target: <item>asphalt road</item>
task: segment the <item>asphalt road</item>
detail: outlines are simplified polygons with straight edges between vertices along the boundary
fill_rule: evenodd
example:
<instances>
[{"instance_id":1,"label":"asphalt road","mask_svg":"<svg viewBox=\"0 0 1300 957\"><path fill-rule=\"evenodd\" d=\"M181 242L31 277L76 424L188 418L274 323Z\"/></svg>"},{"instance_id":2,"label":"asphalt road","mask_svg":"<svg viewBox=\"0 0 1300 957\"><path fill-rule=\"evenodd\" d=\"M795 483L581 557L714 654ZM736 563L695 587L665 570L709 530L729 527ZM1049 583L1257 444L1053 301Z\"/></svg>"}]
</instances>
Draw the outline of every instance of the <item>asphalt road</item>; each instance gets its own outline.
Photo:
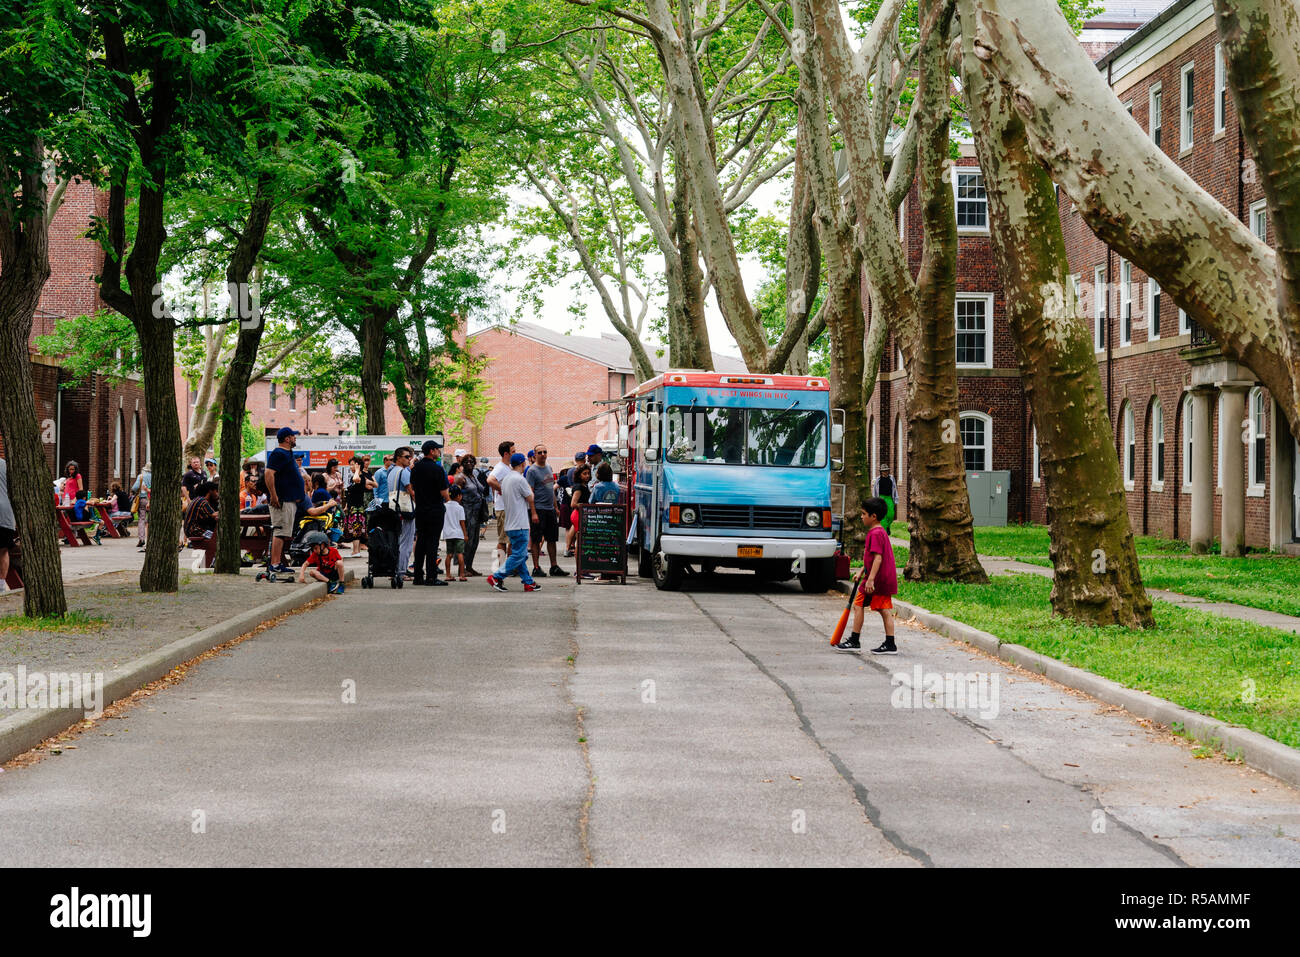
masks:
<instances>
[{"instance_id":1,"label":"asphalt road","mask_svg":"<svg viewBox=\"0 0 1300 957\"><path fill-rule=\"evenodd\" d=\"M832 652L825 641L843 602L735 574L716 576L672 595L640 582L623 586L547 580L541 593L497 595L480 580L437 589L350 591L195 667L185 680L98 724L58 756L0 773L0 824L9 863L27 865L620 865L1175 866L1300 864L1300 792L1242 766L1195 758L1189 746L1122 713L920 629L899 628L900 656L883 659ZM974 675L987 692L977 705L896 687L919 666L923 675Z\"/></svg>"}]
</instances>

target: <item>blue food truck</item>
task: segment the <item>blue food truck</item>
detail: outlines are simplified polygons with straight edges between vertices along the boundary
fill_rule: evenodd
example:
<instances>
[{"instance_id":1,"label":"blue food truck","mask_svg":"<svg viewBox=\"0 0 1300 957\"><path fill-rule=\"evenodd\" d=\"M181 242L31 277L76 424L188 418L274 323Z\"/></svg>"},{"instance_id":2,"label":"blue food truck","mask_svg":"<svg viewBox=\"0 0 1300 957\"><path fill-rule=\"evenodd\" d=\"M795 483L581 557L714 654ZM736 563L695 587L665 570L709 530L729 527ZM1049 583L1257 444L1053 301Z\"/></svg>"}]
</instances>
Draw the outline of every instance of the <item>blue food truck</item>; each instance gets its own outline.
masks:
<instances>
[{"instance_id":1,"label":"blue food truck","mask_svg":"<svg viewBox=\"0 0 1300 957\"><path fill-rule=\"evenodd\" d=\"M726 567L749 569L768 580L787 580L797 575L805 591L820 592L834 586L836 542L832 514L832 474L841 464L831 459L831 445L842 441L843 425L829 407L829 381L819 377L670 371L645 382L626 396L625 482L632 511L629 534L630 555L638 558L638 573L666 591L679 588L686 574Z\"/></svg>"}]
</instances>

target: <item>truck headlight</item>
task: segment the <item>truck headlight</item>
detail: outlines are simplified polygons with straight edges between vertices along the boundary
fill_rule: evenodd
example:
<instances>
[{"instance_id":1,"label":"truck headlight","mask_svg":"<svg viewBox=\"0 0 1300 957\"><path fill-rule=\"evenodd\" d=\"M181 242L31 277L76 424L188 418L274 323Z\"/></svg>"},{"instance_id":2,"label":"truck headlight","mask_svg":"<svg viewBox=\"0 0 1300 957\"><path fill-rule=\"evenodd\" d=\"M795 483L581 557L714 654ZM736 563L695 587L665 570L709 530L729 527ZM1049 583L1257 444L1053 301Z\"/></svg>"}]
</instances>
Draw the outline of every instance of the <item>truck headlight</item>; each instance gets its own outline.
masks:
<instances>
[{"instance_id":1,"label":"truck headlight","mask_svg":"<svg viewBox=\"0 0 1300 957\"><path fill-rule=\"evenodd\" d=\"M694 524L697 520L697 513L695 508L691 506L682 506L680 516L682 524Z\"/></svg>"},{"instance_id":2,"label":"truck headlight","mask_svg":"<svg viewBox=\"0 0 1300 957\"><path fill-rule=\"evenodd\" d=\"M816 510L808 510L804 516L805 525L810 528L819 528L822 524L822 511L818 509Z\"/></svg>"}]
</instances>

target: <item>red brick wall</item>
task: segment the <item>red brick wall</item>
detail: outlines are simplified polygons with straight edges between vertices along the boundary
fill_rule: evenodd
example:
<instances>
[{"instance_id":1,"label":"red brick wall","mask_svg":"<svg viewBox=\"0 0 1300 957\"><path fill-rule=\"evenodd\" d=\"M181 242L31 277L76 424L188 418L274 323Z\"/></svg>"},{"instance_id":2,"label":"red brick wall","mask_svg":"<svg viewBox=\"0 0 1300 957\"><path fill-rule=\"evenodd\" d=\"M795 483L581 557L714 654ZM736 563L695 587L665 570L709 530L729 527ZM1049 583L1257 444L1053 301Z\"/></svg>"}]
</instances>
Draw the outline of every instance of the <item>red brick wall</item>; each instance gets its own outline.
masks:
<instances>
[{"instance_id":1,"label":"red brick wall","mask_svg":"<svg viewBox=\"0 0 1300 957\"><path fill-rule=\"evenodd\" d=\"M483 373L492 405L481 428L470 443L476 456L496 460L499 441L514 440L518 451L526 451L542 441L547 445L552 463L558 466L572 461L572 453L607 437L612 417L604 417L568 430L565 425L589 417L602 409L592 402L618 396L623 390L623 377L600 364L504 330L493 328L474 335L469 342L473 354L489 358ZM627 376L629 389L635 377Z\"/></svg>"}]
</instances>

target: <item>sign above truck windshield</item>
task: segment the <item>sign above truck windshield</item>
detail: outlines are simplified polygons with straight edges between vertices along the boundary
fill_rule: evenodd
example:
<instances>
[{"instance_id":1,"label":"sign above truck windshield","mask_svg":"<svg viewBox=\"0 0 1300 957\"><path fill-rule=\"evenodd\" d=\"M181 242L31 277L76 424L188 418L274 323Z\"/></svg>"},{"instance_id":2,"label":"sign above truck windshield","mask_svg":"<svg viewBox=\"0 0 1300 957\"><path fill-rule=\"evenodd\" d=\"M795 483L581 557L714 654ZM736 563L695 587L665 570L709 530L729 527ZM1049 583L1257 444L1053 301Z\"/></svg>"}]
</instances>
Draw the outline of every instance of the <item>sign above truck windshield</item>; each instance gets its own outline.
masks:
<instances>
[{"instance_id":1,"label":"sign above truck windshield","mask_svg":"<svg viewBox=\"0 0 1300 957\"><path fill-rule=\"evenodd\" d=\"M817 410L722 407L674 406L667 410L666 459L671 464L691 463L706 464L825 468L828 456L826 414Z\"/></svg>"}]
</instances>

